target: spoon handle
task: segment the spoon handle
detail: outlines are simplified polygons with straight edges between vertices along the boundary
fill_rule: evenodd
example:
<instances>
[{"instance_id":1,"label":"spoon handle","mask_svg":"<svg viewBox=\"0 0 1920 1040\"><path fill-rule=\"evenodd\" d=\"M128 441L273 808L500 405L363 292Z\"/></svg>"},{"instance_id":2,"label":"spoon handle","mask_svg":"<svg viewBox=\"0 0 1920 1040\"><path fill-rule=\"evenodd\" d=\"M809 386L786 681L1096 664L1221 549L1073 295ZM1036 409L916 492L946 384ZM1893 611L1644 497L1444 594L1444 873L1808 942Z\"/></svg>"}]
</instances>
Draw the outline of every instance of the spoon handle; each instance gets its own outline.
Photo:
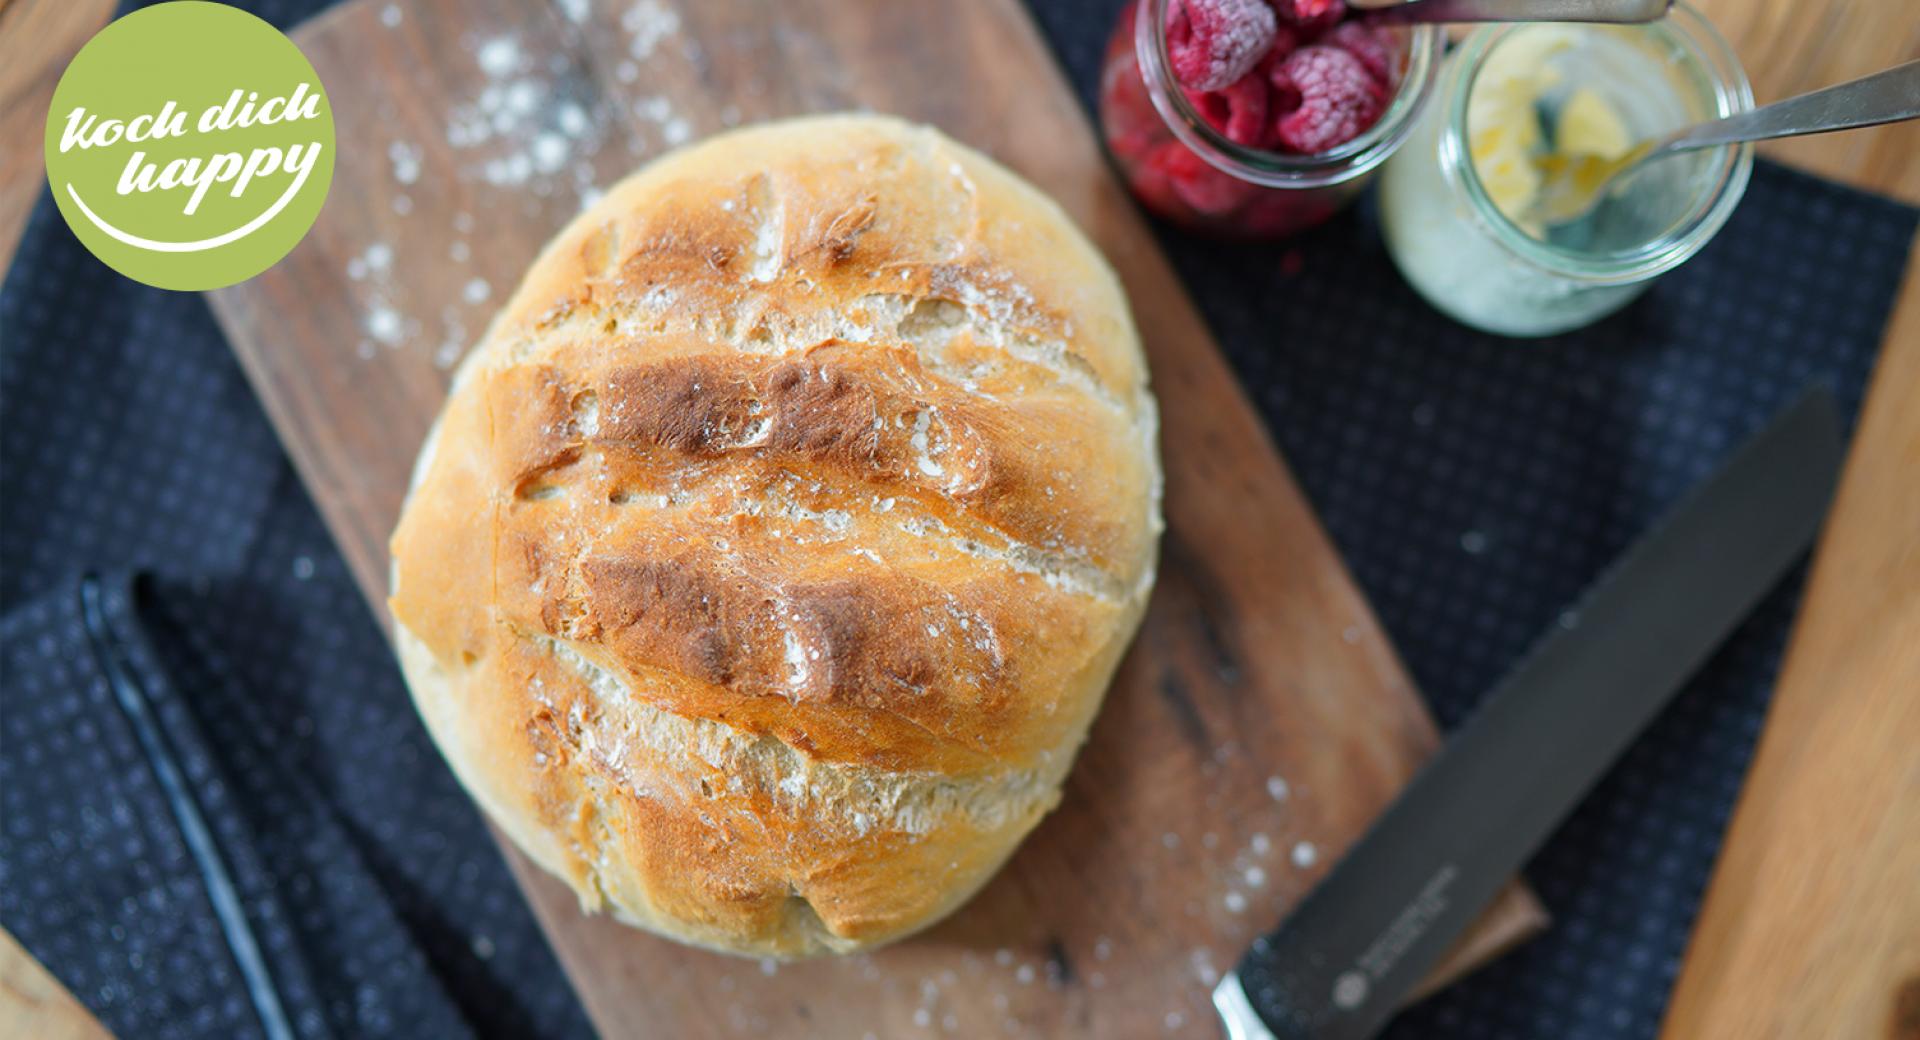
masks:
<instances>
[{"instance_id":1,"label":"spoon handle","mask_svg":"<svg viewBox=\"0 0 1920 1040\"><path fill-rule=\"evenodd\" d=\"M1401 0L1350 0L1350 6L1367 10L1370 20L1394 24L1506 22L1573 22L1626 24L1652 22L1666 15L1673 0Z\"/></svg>"},{"instance_id":2,"label":"spoon handle","mask_svg":"<svg viewBox=\"0 0 1920 1040\"><path fill-rule=\"evenodd\" d=\"M1920 60L1914 60L1868 76L1679 131L1653 149L1654 154L1876 125L1920 116Z\"/></svg>"}]
</instances>

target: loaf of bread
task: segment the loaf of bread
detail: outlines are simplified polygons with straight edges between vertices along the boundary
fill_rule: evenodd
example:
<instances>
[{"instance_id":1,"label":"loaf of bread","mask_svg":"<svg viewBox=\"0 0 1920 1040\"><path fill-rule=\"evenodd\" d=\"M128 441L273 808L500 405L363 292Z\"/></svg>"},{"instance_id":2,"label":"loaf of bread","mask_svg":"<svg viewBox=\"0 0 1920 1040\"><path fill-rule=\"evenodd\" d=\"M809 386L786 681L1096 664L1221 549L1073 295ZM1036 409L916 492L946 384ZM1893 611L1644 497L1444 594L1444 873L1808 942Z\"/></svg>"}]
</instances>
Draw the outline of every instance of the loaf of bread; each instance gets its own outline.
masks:
<instances>
[{"instance_id":1,"label":"loaf of bread","mask_svg":"<svg viewBox=\"0 0 1920 1040\"><path fill-rule=\"evenodd\" d=\"M462 368L421 458L393 543L392 610L400 659L422 716L458 777L506 834L592 908L681 941L743 954L784 957L857 950L905 935L946 915L979 889L1051 807L1143 609L1154 575L1161 481L1148 373L1120 286L1100 255L1049 199L999 165L933 131L888 118L838 115L737 130L659 159L611 190L549 244Z\"/></svg>"}]
</instances>

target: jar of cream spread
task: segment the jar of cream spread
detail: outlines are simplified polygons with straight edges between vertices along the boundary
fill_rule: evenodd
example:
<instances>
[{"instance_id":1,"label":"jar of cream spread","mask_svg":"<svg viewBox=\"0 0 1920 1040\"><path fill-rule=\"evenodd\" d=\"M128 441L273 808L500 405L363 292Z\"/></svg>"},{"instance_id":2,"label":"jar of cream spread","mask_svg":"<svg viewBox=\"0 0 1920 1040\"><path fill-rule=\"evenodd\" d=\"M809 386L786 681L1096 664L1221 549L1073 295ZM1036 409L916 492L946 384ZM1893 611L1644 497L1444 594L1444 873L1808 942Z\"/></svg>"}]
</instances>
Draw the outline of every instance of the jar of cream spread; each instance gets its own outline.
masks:
<instances>
[{"instance_id":1,"label":"jar of cream spread","mask_svg":"<svg viewBox=\"0 0 1920 1040\"><path fill-rule=\"evenodd\" d=\"M1639 26L1529 24L1486 27L1472 34L1448 60L1437 95L1404 147L1387 164L1380 181L1381 222L1389 252L1409 283L1435 307L1467 325L1507 336L1543 336L1583 326L1619 309L1704 246L1725 222L1743 194L1752 167L1751 145L1725 146L1666 158L1628 175L1591 213L1565 225L1544 226L1528 212L1541 185L1540 159L1554 154L1618 156L1642 139L1753 107L1751 88L1731 49L1702 15L1679 3L1665 21Z\"/></svg>"}]
</instances>

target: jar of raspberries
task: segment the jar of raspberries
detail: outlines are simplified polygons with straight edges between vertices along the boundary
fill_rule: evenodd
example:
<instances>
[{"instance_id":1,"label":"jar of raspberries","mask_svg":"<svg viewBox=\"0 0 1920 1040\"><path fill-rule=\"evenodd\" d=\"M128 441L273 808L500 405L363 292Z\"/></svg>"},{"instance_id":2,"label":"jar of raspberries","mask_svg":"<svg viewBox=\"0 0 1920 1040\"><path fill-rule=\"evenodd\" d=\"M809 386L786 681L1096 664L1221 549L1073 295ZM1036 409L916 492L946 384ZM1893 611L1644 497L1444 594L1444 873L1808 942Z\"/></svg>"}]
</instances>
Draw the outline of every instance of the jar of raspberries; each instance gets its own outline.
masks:
<instances>
[{"instance_id":1,"label":"jar of raspberries","mask_svg":"<svg viewBox=\"0 0 1920 1040\"><path fill-rule=\"evenodd\" d=\"M1436 26L1395 27L1374 23L1339 0L1135 0L1124 9L1109 40L1100 83L1100 123L1109 148L1130 189L1148 209L1187 228L1239 237L1273 239L1322 223L1358 195L1375 171L1407 137L1433 86L1446 41Z\"/></svg>"}]
</instances>

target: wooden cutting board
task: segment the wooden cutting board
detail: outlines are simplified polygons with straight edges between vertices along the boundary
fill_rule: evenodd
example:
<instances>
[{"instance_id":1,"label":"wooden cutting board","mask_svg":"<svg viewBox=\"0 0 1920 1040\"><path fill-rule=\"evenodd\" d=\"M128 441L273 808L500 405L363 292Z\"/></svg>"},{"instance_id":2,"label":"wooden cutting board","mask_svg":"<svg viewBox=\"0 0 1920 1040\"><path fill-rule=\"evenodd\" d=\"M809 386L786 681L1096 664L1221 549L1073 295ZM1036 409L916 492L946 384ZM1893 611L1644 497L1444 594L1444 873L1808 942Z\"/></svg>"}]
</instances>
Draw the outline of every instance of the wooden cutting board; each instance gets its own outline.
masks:
<instances>
[{"instance_id":1,"label":"wooden cutting board","mask_svg":"<svg viewBox=\"0 0 1920 1040\"><path fill-rule=\"evenodd\" d=\"M1126 283L1149 353L1164 423L1168 524L1159 586L1146 621L1069 783L1064 802L984 893L931 933L869 956L779 966L693 951L579 912L570 894L509 849L508 857L596 1024L609 1036L1024 1034L1051 1036L1210 1035L1210 984L1319 877L1435 746L1435 733L1401 667L1143 223L1105 165L1093 132L1018 0L892 0L882 3L625 0L606 8L581 0L356 0L295 32L332 98L340 149L330 200L308 239L270 272L213 296L214 307L375 611L383 616L387 545L417 446L441 400L451 367L543 243L600 187L676 143L737 123L814 110L870 108L929 122L1002 160L1050 192L1105 250ZM1446 968L1454 973L1541 924L1539 908L1516 886Z\"/></svg>"}]
</instances>

